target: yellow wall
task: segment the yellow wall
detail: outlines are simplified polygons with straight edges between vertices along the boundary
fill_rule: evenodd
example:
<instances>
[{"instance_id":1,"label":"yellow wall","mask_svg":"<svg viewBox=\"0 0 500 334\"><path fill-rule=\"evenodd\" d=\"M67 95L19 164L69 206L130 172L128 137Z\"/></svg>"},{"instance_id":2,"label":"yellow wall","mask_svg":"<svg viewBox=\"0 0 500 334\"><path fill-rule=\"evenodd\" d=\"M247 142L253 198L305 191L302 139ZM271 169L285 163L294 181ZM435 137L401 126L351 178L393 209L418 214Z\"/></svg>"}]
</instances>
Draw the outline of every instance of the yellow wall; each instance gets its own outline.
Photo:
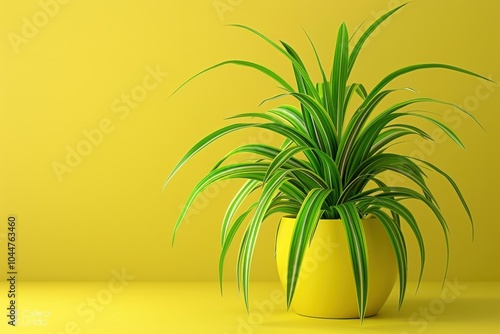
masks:
<instances>
[{"instance_id":1,"label":"yellow wall","mask_svg":"<svg viewBox=\"0 0 500 334\"><path fill-rule=\"evenodd\" d=\"M397 4L398 0L357 1L266 1L262 0L126 1L26 0L0 3L0 215L0 237L3 245L6 240L6 221L9 214L17 215L19 276L23 280L107 280L112 270L124 268L139 280L213 280L217 278L220 220L235 184L215 186L197 202L172 249L170 243L174 222L191 188L219 156L235 144L256 140L268 144L280 139L264 132L244 132L219 143L192 161L174 178L164 194L160 191L166 176L183 153L202 136L227 123L223 119L236 113L264 109L256 107L261 100L278 92L273 82L246 69L224 68L201 77L168 100L174 89L192 74L216 62L231 58L247 59L262 62L290 78L289 65L269 47L243 31L223 26L227 23L243 23L260 30L272 38L285 40L307 54L306 61L313 62L302 27L312 36L322 57L329 61L337 26L345 20L351 31L365 19L369 22ZM499 181L498 167L500 87L459 75L434 71L407 76L405 83L426 94L463 104L480 119L488 133L444 108L439 111L448 113L446 121L462 137L467 149L464 153L447 141L424 147L414 141L401 148L412 155L418 150L451 174L462 187L476 219L476 239L471 243L469 225L456 197L436 178L431 179L451 227L451 258L449 275L464 280L500 280L498 261L500 224L496 224ZM439 61L469 68L500 81L498 1L471 2L415 0L379 30L361 55L354 77L370 85L392 69L411 63ZM428 248L428 260L424 280L441 280L444 266L443 239L437 224L423 211L416 214L421 217ZM253 267L253 280L276 280L272 251L276 218L263 227ZM412 280L418 267L417 248L409 234ZM234 254L230 255L225 277L234 279ZM6 263L5 246L0 247L0 263Z\"/></svg>"}]
</instances>

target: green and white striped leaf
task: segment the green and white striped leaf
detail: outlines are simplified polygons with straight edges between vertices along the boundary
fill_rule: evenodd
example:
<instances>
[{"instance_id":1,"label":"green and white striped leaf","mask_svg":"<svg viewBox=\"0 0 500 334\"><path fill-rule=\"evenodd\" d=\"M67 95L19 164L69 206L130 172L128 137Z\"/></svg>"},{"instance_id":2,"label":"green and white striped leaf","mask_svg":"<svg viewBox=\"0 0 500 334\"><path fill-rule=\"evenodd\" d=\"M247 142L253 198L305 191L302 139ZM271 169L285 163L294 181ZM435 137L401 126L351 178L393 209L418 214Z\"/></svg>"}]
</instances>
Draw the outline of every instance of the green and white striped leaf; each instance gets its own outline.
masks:
<instances>
[{"instance_id":1,"label":"green and white striped leaf","mask_svg":"<svg viewBox=\"0 0 500 334\"><path fill-rule=\"evenodd\" d=\"M289 308L292 302L299 275L300 268L302 263L306 248L309 244L321 215L322 208L324 201L331 191L330 189L311 189L304 201L300 210L296 218L296 223L293 231L289 254L289 259L287 269L287 307Z\"/></svg>"}]
</instances>

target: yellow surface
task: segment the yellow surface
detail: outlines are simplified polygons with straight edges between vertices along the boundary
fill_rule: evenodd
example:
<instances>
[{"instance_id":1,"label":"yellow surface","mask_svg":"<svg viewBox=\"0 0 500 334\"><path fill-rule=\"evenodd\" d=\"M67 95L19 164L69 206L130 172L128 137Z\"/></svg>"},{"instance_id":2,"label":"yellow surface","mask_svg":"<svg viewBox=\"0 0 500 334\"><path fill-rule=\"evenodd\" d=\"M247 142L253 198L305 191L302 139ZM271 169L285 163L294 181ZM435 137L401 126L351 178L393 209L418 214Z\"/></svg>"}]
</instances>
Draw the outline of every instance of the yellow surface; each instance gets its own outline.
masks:
<instances>
[{"instance_id":1,"label":"yellow surface","mask_svg":"<svg viewBox=\"0 0 500 334\"><path fill-rule=\"evenodd\" d=\"M341 220L319 220L312 240L305 251L291 307L298 313L302 315L324 318L358 318L359 314L356 296L357 296L350 253L344 226ZM376 218L362 219L364 230L364 239L366 240L368 260L367 268L368 286L368 296L365 315L370 316L376 314L384 304L394 286L397 273L397 265L392 246L383 226ZM276 249L276 260L280 280L285 291L287 283L289 254L291 240L296 222L294 218L284 217L280 223Z\"/></svg>"},{"instance_id":2,"label":"yellow surface","mask_svg":"<svg viewBox=\"0 0 500 334\"><path fill-rule=\"evenodd\" d=\"M175 333L190 334L205 333L209 334L292 333L340 333L409 334L426 333L430 334L455 333L498 333L500 329L500 283L454 282L453 278L443 290L444 294L440 298L440 283L424 282L415 296L415 284L410 284L407 301L398 314L397 309L397 297L394 292L378 316L366 319L361 326L359 320L329 320L304 317L285 311L284 293L278 283L257 283L252 285L249 315L245 311L242 300L237 294L235 284L225 284L224 297L220 297L218 283L163 283L131 282L118 293L109 293L109 282L81 283L20 283L19 316L17 328L8 327L3 319L0 324L1 333L53 334L72 333L98 334L117 333L143 333L154 334ZM3 293L0 302L5 304Z\"/></svg>"},{"instance_id":3,"label":"yellow surface","mask_svg":"<svg viewBox=\"0 0 500 334\"><path fill-rule=\"evenodd\" d=\"M110 270L124 266L140 280L216 280L219 249L220 221L235 184L213 186L197 201L180 231L175 249L170 248L171 233L177 215L190 190L220 156L236 144L252 142L273 143L280 138L264 132L243 132L224 140L186 165L162 195L162 183L181 155L202 136L229 122L222 120L236 113L260 110L259 101L281 92L271 80L243 68L228 67L198 78L172 98L167 98L181 82L206 66L234 57L263 63L290 79L293 73L284 58L256 38L225 23L247 23L275 40L284 39L304 54L304 61L314 66L314 58L302 29L306 30L317 45L321 57L329 63L337 27L345 20L351 33L365 20L367 24L397 4L398 0L312 1L286 0L101 1L26 0L0 2L0 250L4 248L7 214L18 216L18 256L21 281L105 280ZM473 122L444 107L436 111L445 113L446 123L461 136L468 150L462 152L439 134L435 143L409 142L400 149L416 156L423 155L449 172L462 188L476 220L476 240L472 244L468 222L450 188L436 178L430 179L451 228L451 251L450 274L466 280L500 280L498 261L500 226L495 220L499 186L498 161L500 106L499 87L459 75L437 70L408 75L405 81L394 82L394 87L410 85L424 94L450 100L468 108L484 125L488 133L483 133ZM500 81L498 1L415 0L375 33L362 53L352 78L366 83L368 88L394 68L414 63L439 61L465 67ZM443 238L439 226L427 211L417 208L429 255L424 280L440 280L444 272ZM272 254L277 217L263 227L254 259L252 280L278 280ZM410 278L417 278L418 250L409 232ZM225 278L234 279L234 252L230 252ZM6 252L0 251L0 263L6 262Z\"/></svg>"}]
</instances>

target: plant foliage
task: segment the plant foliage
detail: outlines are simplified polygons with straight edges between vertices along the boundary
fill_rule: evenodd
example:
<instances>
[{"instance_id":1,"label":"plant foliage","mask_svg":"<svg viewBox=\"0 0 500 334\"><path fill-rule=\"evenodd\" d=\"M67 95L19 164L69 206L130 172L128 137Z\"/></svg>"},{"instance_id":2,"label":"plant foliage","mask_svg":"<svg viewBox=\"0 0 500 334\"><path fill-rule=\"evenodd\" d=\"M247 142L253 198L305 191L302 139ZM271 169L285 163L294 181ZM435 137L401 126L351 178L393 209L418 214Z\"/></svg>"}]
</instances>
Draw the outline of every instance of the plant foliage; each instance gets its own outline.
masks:
<instances>
[{"instance_id":1,"label":"plant foliage","mask_svg":"<svg viewBox=\"0 0 500 334\"><path fill-rule=\"evenodd\" d=\"M399 306L403 303L407 279L407 248L401 225L407 223L417 241L420 251L420 278L424 267L426 255L423 238L417 220L405 204L409 200L419 200L432 211L443 230L448 255L448 226L431 191L427 185L425 170L435 171L447 179L458 196L472 224L471 213L455 182L447 174L431 163L408 156L389 152L388 148L404 138L412 136L433 140L426 132L403 121L412 118L424 119L443 130L461 148L463 143L448 126L418 106L429 103L450 105L474 119L473 115L457 105L427 97L418 97L403 100L384 108L378 106L385 98L402 90L414 92L411 88L397 89L386 88L393 80L411 72L427 69L443 69L458 72L488 80L484 77L461 68L439 63L416 64L399 69L382 78L370 91L363 84L349 81L350 75L363 45L377 27L402 7L404 4L380 17L360 36L352 49L346 25L342 24L338 30L331 73L326 72L312 42L322 80L318 83L313 82L305 65L296 51L285 42L276 43L248 26L234 25L258 36L280 53L291 63L296 82L292 84L267 67L249 61L233 60L221 62L193 76L180 87L206 71L229 64L252 68L275 80L285 92L277 97L292 96L300 106L283 105L263 113L246 113L232 117L236 122L215 131L201 140L190 149L174 168L166 182L193 156L219 138L235 131L250 128L264 129L281 135L284 139L280 147L255 143L244 145L236 148L221 158L207 175L195 186L178 218L174 231L174 237L190 206L199 194L215 182L230 179L246 179L229 204L222 221L221 236L221 251L219 269L221 282L225 256L238 231L244 229L237 260L237 278L248 309L248 293L252 256L261 225L266 218L275 213L297 217L290 250L287 287L287 307L291 304L304 254L319 219L342 219L348 240L356 287L359 315L362 320L366 310L368 282L366 245L361 219L370 214L378 218L390 239L397 260L399 277ZM386 172L396 173L411 181L414 187L393 186L385 183L381 175ZM226 159L252 152L257 157L253 160L243 159L237 163L228 163ZM245 203L251 193L260 190L258 201ZM349 118L346 112L354 99L358 104Z\"/></svg>"}]
</instances>

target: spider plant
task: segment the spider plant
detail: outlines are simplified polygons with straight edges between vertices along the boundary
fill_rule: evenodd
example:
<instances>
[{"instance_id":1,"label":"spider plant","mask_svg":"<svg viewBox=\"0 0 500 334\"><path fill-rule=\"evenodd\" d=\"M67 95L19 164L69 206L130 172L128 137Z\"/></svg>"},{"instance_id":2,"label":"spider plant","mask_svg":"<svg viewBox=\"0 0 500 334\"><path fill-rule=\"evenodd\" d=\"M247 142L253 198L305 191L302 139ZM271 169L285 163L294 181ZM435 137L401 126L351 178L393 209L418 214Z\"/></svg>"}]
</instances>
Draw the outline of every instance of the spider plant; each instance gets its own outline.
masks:
<instances>
[{"instance_id":1,"label":"spider plant","mask_svg":"<svg viewBox=\"0 0 500 334\"><path fill-rule=\"evenodd\" d=\"M262 112L243 113L231 117L235 122L213 132L198 142L183 156L166 180L165 186L175 173L192 157L217 139L238 130L252 128L268 130L280 135L284 140L279 147L255 143L242 145L225 154L194 188L179 216L174 229L173 239L190 206L199 194L215 182L230 179L242 179L246 180L230 202L222 220L219 272L221 284L225 257L238 231L244 229L237 259L237 273L238 287L243 290L244 301L248 310L248 294L252 256L261 225L270 215L277 214L296 216L296 224L292 238L288 265L287 306L291 304L305 250L312 238L319 219L341 219L347 236L355 282L359 317L364 318L367 300L367 251L361 219L369 214L375 216L383 226L390 239L398 265L399 287L399 308L403 302L407 279L407 248L401 224L408 225L418 244L420 255L420 283L426 256L423 237L417 220L406 204L408 199L423 202L435 216L443 231L448 265L448 226L432 193L426 183L426 171L434 171L446 178L458 196L473 227L471 213L461 193L453 179L432 163L403 154L391 153L388 149L403 138L414 136L432 140L429 134L408 122L412 119L422 119L438 127L458 145L464 147L456 134L434 114L423 111L422 105L436 104L452 106L475 120L474 116L456 104L427 97L406 98L385 108L378 106L387 96L406 92L415 93L411 88L386 88L393 80L411 72L427 69L445 69L489 80L482 76L458 67L437 63L416 64L399 69L383 77L371 90L357 82L350 82L349 78L363 45L378 26L406 4L389 11L371 24L352 47L346 25L342 23L338 31L331 70L328 74L311 39L307 36L315 55L321 76L320 82L314 83L298 52L282 40L279 45L251 27L234 25L256 35L290 61L296 83L289 83L273 70L253 62L241 60L230 60L219 63L196 74L179 87L201 74L218 67L232 64L257 70L278 83L284 92L269 99L292 96L299 106L284 105ZM410 187L387 184L382 174L386 172L397 173L412 182ZM249 203L250 194L260 192L258 201ZM228 163L228 159L236 156L243 158L237 163ZM354 110L350 118L347 113L348 107ZM249 153L257 158L248 160Z\"/></svg>"}]
</instances>

